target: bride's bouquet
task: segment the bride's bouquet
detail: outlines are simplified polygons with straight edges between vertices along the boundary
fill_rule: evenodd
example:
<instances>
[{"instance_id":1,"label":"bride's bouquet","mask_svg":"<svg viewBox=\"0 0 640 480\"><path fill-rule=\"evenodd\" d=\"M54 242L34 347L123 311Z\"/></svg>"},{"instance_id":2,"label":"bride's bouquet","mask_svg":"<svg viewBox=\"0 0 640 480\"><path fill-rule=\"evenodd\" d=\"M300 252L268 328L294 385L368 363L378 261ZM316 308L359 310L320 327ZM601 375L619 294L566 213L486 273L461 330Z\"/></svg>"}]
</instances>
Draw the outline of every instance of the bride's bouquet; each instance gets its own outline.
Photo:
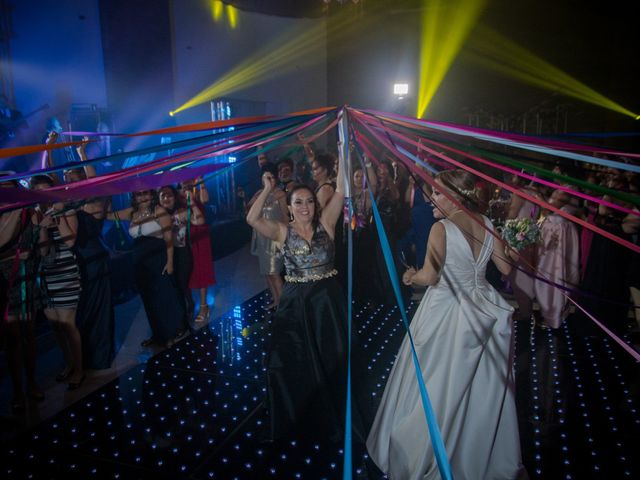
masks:
<instances>
[{"instance_id":1,"label":"bride's bouquet","mask_svg":"<svg viewBox=\"0 0 640 480\"><path fill-rule=\"evenodd\" d=\"M531 245L539 244L542 240L542 236L540 228L536 222L529 218L523 218L521 219L511 219L506 221L500 232L502 237L508 245L518 251L520 251Z\"/></svg>"}]
</instances>

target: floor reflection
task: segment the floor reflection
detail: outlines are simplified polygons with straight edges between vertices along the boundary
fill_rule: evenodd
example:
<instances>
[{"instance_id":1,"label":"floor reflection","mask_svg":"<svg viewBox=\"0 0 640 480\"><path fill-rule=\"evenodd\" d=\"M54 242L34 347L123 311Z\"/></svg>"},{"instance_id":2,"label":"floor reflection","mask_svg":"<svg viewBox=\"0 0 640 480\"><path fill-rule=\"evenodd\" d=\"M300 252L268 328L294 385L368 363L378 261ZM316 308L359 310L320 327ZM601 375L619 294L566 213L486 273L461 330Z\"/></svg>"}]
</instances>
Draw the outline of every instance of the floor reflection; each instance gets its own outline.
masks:
<instances>
[{"instance_id":1,"label":"floor reflection","mask_svg":"<svg viewBox=\"0 0 640 480\"><path fill-rule=\"evenodd\" d=\"M236 307L171 348L156 355L17 439L2 445L2 478L192 478L196 479L335 478L342 474L342 447L309 432L271 447L259 442L267 421L264 405L265 382L263 360L271 316L261 308L268 300L263 293ZM559 331L544 330L523 322L515 324L515 367L519 421L524 461L531 478L630 478L638 475L638 461L635 452L640 439L640 417L638 413L638 367L623 351L602 336L576 336L576 319L570 318ZM362 399L364 417L373 417L404 332L397 308L387 309L375 304L354 305L354 325L363 362L362 391L354 393ZM354 475L358 478L372 478L365 469L366 452L356 447L354 454ZM407 306L410 315L417 305L412 302Z\"/></svg>"}]
</instances>

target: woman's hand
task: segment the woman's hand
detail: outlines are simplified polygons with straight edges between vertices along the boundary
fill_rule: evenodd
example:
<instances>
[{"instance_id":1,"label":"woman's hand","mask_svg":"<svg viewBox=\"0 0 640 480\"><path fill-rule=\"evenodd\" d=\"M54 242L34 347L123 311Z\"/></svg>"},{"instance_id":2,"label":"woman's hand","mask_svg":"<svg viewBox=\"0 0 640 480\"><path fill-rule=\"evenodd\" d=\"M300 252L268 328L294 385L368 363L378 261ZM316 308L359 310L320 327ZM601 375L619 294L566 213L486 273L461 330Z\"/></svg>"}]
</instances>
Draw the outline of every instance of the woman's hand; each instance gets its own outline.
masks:
<instances>
[{"instance_id":1,"label":"woman's hand","mask_svg":"<svg viewBox=\"0 0 640 480\"><path fill-rule=\"evenodd\" d=\"M417 272L415 268L411 267L404 273L402 278L403 284L408 285L406 286L411 286L413 282L412 282Z\"/></svg>"},{"instance_id":2,"label":"woman's hand","mask_svg":"<svg viewBox=\"0 0 640 480\"><path fill-rule=\"evenodd\" d=\"M275 179L272 173L268 172L265 172L262 176L262 180L264 189L265 191L270 192L275 186Z\"/></svg>"},{"instance_id":3,"label":"woman's hand","mask_svg":"<svg viewBox=\"0 0 640 480\"><path fill-rule=\"evenodd\" d=\"M54 224L51 214L46 214L44 215L43 215L39 222L39 226L46 229Z\"/></svg>"},{"instance_id":4,"label":"woman's hand","mask_svg":"<svg viewBox=\"0 0 640 480\"><path fill-rule=\"evenodd\" d=\"M89 137L85 136L84 136L81 141L82 143L76 147L76 150L81 160L82 161L86 160L86 151L85 153L86 146L89 142Z\"/></svg>"},{"instance_id":5,"label":"woman's hand","mask_svg":"<svg viewBox=\"0 0 640 480\"><path fill-rule=\"evenodd\" d=\"M505 244L505 252L506 256L515 262L518 262L520 258L520 252L514 248L509 246Z\"/></svg>"},{"instance_id":6,"label":"woman's hand","mask_svg":"<svg viewBox=\"0 0 640 480\"><path fill-rule=\"evenodd\" d=\"M56 143L58 137L58 133L54 131L53 131L49 133L46 140L46 144L51 144Z\"/></svg>"},{"instance_id":7,"label":"woman's hand","mask_svg":"<svg viewBox=\"0 0 640 480\"><path fill-rule=\"evenodd\" d=\"M164 267L162 271L162 275L166 275L165 274L169 275L173 274L174 269L173 264L173 262L168 261Z\"/></svg>"}]
</instances>

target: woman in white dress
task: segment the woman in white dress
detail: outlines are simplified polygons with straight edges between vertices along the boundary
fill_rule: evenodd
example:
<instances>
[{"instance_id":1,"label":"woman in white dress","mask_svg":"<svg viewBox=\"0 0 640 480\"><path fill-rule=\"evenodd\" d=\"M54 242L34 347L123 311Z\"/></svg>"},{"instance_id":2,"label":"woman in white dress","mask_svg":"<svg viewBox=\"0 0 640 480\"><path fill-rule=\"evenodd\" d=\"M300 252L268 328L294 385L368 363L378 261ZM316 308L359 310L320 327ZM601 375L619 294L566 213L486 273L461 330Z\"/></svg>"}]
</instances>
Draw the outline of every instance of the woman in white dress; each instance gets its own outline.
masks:
<instances>
[{"instance_id":1,"label":"woman in white dress","mask_svg":"<svg viewBox=\"0 0 640 480\"><path fill-rule=\"evenodd\" d=\"M505 257L505 246L478 223L478 219L489 229L493 228L489 219L477 213L467 214L441 193L445 189L470 210L476 211L478 203L474 177L463 170L440 172L435 180L441 191L433 190L434 216L442 219L433 226L429 237L424 265L421 270L408 269L403 276L403 283L430 286L416 312L410 327L422 371L445 446L455 480L507 479L526 478L521 459L514 391L511 318L513 309L485 279L486 264L491 258L503 274L509 274L510 264ZM431 480L440 478L421 400L408 338L405 338L389 378L367 442L369 454L378 467L393 480Z\"/></svg>"}]
</instances>

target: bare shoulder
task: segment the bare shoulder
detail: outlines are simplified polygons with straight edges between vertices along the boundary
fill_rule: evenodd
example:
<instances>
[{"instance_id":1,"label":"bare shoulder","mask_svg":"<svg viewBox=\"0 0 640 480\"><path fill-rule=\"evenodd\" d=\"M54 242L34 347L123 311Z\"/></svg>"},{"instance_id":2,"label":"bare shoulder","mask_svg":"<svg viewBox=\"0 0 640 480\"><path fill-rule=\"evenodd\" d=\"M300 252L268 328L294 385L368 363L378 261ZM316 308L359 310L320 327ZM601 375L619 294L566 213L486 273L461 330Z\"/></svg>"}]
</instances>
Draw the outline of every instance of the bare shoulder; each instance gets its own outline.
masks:
<instances>
[{"instance_id":1,"label":"bare shoulder","mask_svg":"<svg viewBox=\"0 0 640 480\"><path fill-rule=\"evenodd\" d=\"M440 242L444 240L446 235L446 230L443 221L439 221L434 223L431 229L429 236L430 241L432 240L436 242Z\"/></svg>"}]
</instances>

